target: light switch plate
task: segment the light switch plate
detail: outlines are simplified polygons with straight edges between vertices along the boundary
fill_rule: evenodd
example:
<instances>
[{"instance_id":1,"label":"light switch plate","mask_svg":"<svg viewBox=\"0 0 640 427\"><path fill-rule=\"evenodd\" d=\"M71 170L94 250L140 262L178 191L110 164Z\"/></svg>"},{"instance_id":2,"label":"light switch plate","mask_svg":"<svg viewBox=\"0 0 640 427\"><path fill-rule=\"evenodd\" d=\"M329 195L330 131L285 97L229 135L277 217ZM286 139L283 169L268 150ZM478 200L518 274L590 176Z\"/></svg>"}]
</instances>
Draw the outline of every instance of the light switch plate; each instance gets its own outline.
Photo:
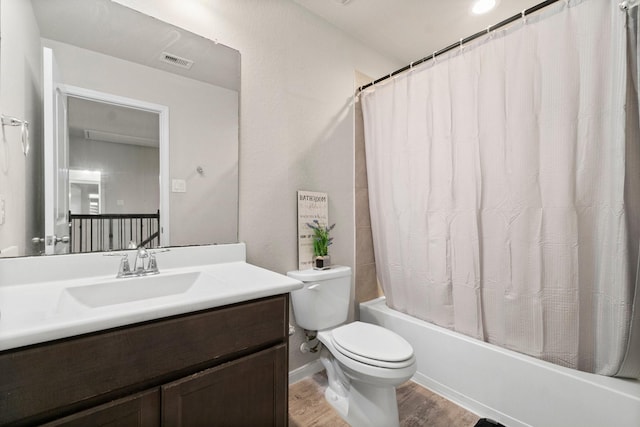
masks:
<instances>
[{"instance_id":1,"label":"light switch plate","mask_svg":"<svg viewBox=\"0 0 640 427\"><path fill-rule=\"evenodd\" d=\"M172 192L177 193L182 193L186 192L186 181L182 179L172 179Z\"/></svg>"}]
</instances>

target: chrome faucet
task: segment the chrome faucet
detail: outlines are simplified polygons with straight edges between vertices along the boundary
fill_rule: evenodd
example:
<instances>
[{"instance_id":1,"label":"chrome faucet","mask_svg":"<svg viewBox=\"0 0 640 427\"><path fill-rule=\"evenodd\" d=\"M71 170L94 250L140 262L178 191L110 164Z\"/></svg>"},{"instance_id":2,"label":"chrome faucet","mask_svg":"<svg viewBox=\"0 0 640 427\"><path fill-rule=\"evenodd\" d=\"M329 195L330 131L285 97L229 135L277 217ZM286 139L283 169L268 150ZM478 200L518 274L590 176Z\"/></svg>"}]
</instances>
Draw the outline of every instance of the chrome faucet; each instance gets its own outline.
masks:
<instances>
[{"instance_id":1,"label":"chrome faucet","mask_svg":"<svg viewBox=\"0 0 640 427\"><path fill-rule=\"evenodd\" d=\"M134 260L134 266L133 271L136 272L144 272L145 268L144 264L146 259L150 258L150 255L148 251L144 247L140 246L137 250L136 256Z\"/></svg>"},{"instance_id":2,"label":"chrome faucet","mask_svg":"<svg viewBox=\"0 0 640 427\"><path fill-rule=\"evenodd\" d=\"M136 256L134 260L133 269L131 269L128 256L125 252L122 257L117 275L116 277L119 278L157 274L159 273L155 256L156 255L145 248L141 246L137 248Z\"/></svg>"}]
</instances>

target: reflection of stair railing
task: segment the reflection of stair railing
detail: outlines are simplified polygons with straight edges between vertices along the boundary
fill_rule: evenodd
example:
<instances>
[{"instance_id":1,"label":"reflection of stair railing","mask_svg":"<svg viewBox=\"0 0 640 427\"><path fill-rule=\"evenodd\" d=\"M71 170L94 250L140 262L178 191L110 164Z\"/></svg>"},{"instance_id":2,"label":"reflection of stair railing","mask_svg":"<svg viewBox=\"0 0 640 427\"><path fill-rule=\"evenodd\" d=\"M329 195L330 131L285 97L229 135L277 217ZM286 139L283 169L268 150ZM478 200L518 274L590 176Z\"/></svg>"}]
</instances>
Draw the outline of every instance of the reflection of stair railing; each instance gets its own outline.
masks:
<instances>
[{"instance_id":1,"label":"reflection of stair railing","mask_svg":"<svg viewBox=\"0 0 640 427\"><path fill-rule=\"evenodd\" d=\"M105 251L128 249L130 242L139 242L134 246L144 246L148 248L160 247L160 235L159 231L160 211L153 214L73 214L69 211L70 247L70 253Z\"/></svg>"}]
</instances>

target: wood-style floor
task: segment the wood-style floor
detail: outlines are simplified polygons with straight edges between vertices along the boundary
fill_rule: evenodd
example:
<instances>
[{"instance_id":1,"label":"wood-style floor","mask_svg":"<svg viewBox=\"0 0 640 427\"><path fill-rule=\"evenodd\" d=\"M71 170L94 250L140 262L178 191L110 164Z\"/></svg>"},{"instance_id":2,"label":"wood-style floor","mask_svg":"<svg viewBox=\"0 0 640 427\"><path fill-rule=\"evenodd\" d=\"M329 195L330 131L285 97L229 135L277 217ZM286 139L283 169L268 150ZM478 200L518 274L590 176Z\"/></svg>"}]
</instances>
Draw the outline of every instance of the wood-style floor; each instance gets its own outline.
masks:
<instances>
[{"instance_id":1,"label":"wood-style floor","mask_svg":"<svg viewBox=\"0 0 640 427\"><path fill-rule=\"evenodd\" d=\"M417 427L421 426L436 427L473 427L480 418L438 395L433 393L414 383L409 381L400 386L397 390L397 394L400 422L401 427ZM289 389L289 427L348 427L348 424L343 421L325 400L324 391L327 385L327 380L324 373L318 373L310 377L291 385Z\"/></svg>"}]
</instances>

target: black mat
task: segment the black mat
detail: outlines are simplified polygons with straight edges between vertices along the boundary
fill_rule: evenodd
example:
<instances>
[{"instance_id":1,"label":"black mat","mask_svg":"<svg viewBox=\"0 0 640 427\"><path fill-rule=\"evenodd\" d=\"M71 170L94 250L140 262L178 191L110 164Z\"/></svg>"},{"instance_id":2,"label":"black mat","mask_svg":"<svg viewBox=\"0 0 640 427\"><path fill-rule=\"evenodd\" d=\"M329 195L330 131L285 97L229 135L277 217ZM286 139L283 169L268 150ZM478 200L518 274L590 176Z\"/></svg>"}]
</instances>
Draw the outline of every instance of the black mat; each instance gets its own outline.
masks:
<instances>
[{"instance_id":1,"label":"black mat","mask_svg":"<svg viewBox=\"0 0 640 427\"><path fill-rule=\"evenodd\" d=\"M482 418L476 423L474 427L505 427L504 425L499 423L496 421L486 418Z\"/></svg>"}]
</instances>

